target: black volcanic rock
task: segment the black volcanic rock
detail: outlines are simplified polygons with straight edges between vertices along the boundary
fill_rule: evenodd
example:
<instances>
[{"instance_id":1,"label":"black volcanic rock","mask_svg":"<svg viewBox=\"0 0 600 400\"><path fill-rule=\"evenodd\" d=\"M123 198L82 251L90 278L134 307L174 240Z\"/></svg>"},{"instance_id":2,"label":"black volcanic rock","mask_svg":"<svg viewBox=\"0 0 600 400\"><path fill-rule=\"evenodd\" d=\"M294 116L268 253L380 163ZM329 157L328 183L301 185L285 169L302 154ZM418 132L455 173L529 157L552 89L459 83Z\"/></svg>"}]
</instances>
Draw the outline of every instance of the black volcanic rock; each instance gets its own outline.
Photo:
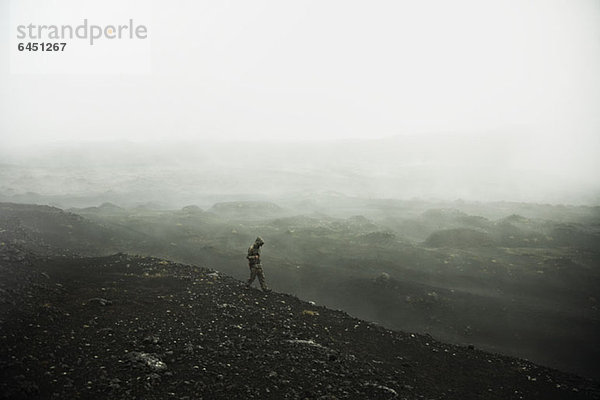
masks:
<instances>
[{"instance_id":1,"label":"black volcanic rock","mask_svg":"<svg viewBox=\"0 0 600 400\"><path fill-rule=\"evenodd\" d=\"M392 331L351 317L346 314L307 303L288 295L245 288L241 282L212 270L152 258L119 254L107 257L42 259L25 252L28 267L16 260L0 264L0 397L8 399L82 398L91 399L253 399L593 399L600 394L597 383L520 360L438 342L427 336Z\"/></svg>"},{"instance_id":2,"label":"black volcanic rock","mask_svg":"<svg viewBox=\"0 0 600 400\"><path fill-rule=\"evenodd\" d=\"M203 212L203 210L199 207L196 205L187 205L189 206L184 206L181 210L181 212L191 214L199 214Z\"/></svg>"},{"instance_id":3,"label":"black volcanic rock","mask_svg":"<svg viewBox=\"0 0 600 400\"><path fill-rule=\"evenodd\" d=\"M121 207L109 202L106 202L96 207L90 207L78 209L76 208L72 209L72 211L80 213L90 213L109 214L124 213L127 211Z\"/></svg>"},{"instance_id":4,"label":"black volcanic rock","mask_svg":"<svg viewBox=\"0 0 600 400\"><path fill-rule=\"evenodd\" d=\"M464 228L457 228L455 229L447 229L434 232L426 239L425 244L431 247L446 247L461 248L484 247L494 246L494 240L485 232L479 230Z\"/></svg>"},{"instance_id":5,"label":"black volcanic rock","mask_svg":"<svg viewBox=\"0 0 600 400\"><path fill-rule=\"evenodd\" d=\"M7 203L0 203L0 241L13 243L18 242L22 247L40 254L74 254L78 253L95 254L106 253L106 249L113 249L112 240L115 232L99 224L86 219L82 216L53 207L47 206Z\"/></svg>"}]
</instances>

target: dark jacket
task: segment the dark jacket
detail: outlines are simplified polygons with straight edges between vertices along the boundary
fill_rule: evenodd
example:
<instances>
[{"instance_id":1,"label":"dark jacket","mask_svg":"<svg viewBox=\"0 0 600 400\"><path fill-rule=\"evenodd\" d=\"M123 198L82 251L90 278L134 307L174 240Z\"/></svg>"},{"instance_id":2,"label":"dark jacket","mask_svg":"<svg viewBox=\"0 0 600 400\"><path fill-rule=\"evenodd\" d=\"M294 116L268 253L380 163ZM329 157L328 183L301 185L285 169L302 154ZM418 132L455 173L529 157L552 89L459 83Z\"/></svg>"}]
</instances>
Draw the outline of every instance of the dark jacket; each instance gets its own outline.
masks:
<instances>
[{"instance_id":1,"label":"dark jacket","mask_svg":"<svg viewBox=\"0 0 600 400\"><path fill-rule=\"evenodd\" d=\"M260 247L255 244L251 245L248 250L248 254L246 257L249 261L250 266L260 264Z\"/></svg>"}]
</instances>

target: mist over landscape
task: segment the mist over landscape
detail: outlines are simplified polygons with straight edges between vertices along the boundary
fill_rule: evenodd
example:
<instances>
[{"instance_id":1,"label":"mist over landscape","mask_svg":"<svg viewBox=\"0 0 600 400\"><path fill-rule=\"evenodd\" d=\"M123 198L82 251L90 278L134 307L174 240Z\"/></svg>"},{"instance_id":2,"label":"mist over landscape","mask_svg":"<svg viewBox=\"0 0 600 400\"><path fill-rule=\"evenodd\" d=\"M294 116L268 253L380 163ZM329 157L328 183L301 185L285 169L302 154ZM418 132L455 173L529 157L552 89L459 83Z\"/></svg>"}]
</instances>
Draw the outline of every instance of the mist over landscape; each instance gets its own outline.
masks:
<instances>
[{"instance_id":1,"label":"mist over landscape","mask_svg":"<svg viewBox=\"0 0 600 400\"><path fill-rule=\"evenodd\" d=\"M221 196L243 200L270 200L281 197L302 196L324 192L337 192L344 195L367 198L418 199L484 201L507 201L561 204L598 204L600 185L596 178L597 160L588 160L582 148L576 156L545 142L534 143L517 135L405 135L379 139L277 142L261 141L216 142L212 141L145 143L124 141L116 142L82 142L24 146L2 150L3 165L0 174L0 194L8 200L12 197L34 199L38 196L59 206L94 205L99 198L125 205L134 205L152 201L167 207L180 207L190 204L209 206Z\"/></svg>"},{"instance_id":2,"label":"mist over landscape","mask_svg":"<svg viewBox=\"0 0 600 400\"><path fill-rule=\"evenodd\" d=\"M243 254L258 234L266 240L264 262L269 284L276 291L295 295L393 329L433 335L436 339L529 359L549 366L591 377L599 375L596 360L600 353L596 337L600 333L597 299L600 234L600 213L594 184L581 174L578 180L549 167L537 172L527 161L528 151L513 137L481 140L474 136L404 136L375 140L276 143L256 142L210 142L149 144L125 142L63 144L42 148L24 148L5 157L0 188L6 239L35 252L73 251L78 254L106 256L117 252L146 255L213 268L242 281L248 278ZM13 203L46 204L57 208L22 206Z\"/></svg>"},{"instance_id":3,"label":"mist over landscape","mask_svg":"<svg viewBox=\"0 0 600 400\"><path fill-rule=\"evenodd\" d=\"M100 56L94 70L71 71L84 57L70 41L65 54L7 53L0 63L0 399L84 398L145 399L460 399L594 399L600 397L600 127L600 5L595 1L320 1L284 2L272 0L217 2L183 0L167 5L159 0L20 2L0 2L0 47L15 50L14 28L20 24L111 23L130 19L148 31L144 42L98 40L88 55ZM244 286L249 274L248 249L259 235L264 241L261 260L270 291ZM124 54L137 54L138 70L124 70ZM19 67L31 61L37 74Z\"/></svg>"}]
</instances>

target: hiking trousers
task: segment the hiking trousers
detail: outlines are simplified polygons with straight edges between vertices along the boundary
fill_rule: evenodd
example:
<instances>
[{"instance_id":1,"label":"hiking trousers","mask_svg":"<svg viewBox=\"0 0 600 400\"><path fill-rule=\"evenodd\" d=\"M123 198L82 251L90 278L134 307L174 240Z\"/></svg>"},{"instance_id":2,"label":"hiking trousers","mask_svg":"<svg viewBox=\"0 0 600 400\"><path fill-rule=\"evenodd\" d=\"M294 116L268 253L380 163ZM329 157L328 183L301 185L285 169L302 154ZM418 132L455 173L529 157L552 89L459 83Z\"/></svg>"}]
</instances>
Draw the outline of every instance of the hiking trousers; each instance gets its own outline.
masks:
<instances>
[{"instance_id":1,"label":"hiking trousers","mask_svg":"<svg viewBox=\"0 0 600 400\"><path fill-rule=\"evenodd\" d=\"M247 286L249 286L254 282L255 278L259 277L258 278L260 285L263 290L268 290L263 270L261 264L256 264L252 265L249 265L250 271L250 277L248 281L247 282Z\"/></svg>"}]
</instances>

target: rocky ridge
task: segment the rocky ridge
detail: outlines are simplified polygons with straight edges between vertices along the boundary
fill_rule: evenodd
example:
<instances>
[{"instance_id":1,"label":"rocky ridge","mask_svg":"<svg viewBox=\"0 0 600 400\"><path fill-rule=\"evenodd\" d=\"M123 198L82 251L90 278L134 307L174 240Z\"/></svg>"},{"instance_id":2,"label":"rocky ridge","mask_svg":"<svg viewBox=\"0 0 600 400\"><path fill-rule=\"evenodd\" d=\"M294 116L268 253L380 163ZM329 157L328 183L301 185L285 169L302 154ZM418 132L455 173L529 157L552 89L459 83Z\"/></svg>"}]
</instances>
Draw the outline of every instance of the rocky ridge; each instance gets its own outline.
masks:
<instances>
[{"instance_id":1,"label":"rocky ridge","mask_svg":"<svg viewBox=\"0 0 600 400\"><path fill-rule=\"evenodd\" d=\"M427 336L389 330L352 317L343 312L327 309L286 294L246 289L243 283L214 270L176 263L156 258L122 254L96 258L41 256L5 243L0 258L0 394L5 399L85 398L90 399L228 399L232 398L297 399L591 399L600 397L599 383L532 364L528 361L487 353L473 348L444 344Z\"/></svg>"}]
</instances>

